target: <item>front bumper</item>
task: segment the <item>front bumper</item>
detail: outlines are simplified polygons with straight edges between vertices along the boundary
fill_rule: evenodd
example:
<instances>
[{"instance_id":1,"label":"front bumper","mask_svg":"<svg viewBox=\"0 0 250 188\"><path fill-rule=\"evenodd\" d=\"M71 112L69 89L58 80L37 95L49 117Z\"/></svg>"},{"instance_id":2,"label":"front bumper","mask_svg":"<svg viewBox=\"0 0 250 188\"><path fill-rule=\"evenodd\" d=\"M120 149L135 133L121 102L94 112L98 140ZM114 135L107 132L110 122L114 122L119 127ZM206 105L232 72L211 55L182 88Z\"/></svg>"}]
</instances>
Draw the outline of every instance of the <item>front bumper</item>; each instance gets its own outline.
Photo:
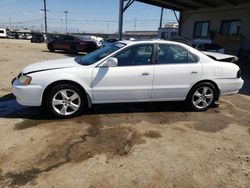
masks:
<instances>
[{"instance_id":1,"label":"front bumper","mask_svg":"<svg viewBox=\"0 0 250 188\"><path fill-rule=\"evenodd\" d=\"M25 106L41 106L42 102L42 93L43 89L42 86L36 85L29 85L25 86L20 84L17 79L13 79L15 80L12 80L12 91L15 96L18 103Z\"/></svg>"}]
</instances>

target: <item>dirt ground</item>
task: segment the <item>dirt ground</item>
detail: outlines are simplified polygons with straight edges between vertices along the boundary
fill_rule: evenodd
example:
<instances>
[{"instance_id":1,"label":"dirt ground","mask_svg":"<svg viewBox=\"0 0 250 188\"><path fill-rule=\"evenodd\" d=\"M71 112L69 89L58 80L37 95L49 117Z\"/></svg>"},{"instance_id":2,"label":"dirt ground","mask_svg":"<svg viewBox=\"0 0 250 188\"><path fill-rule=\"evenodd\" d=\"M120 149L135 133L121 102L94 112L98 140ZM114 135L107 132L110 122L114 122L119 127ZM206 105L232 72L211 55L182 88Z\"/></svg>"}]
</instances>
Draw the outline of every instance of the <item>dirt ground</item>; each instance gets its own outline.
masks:
<instances>
[{"instance_id":1,"label":"dirt ground","mask_svg":"<svg viewBox=\"0 0 250 188\"><path fill-rule=\"evenodd\" d=\"M8 40L0 39L0 183L0 187L87 187L91 188L132 187L160 188L165 187L173 188L177 187L184 188L221 188L228 187L237 188L250 187L250 97L248 93L222 97L218 107L212 108L206 112L190 112L185 108L183 103L153 103L96 105L86 114L79 117L67 120L57 120L49 119L37 108L29 108L18 105L11 94L10 80L17 75L24 66L34 62L50 59L64 58L69 55L62 53L51 53L47 51L45 44L35 44L22 40Z\"/></svg>"}]
</instances>

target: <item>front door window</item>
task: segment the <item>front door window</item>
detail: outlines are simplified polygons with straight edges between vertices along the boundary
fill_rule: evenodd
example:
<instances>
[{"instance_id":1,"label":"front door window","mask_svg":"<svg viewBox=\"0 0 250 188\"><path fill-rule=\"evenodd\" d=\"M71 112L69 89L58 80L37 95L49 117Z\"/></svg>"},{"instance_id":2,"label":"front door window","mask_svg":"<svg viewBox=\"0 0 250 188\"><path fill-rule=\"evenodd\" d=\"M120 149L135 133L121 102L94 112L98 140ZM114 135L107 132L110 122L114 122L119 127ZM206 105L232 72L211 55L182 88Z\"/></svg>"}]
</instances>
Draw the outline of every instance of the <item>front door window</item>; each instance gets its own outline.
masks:
<instances>
[{"instance_id":1,"label":"front door window","mask_svg":"<svg viewBox=\"0 0 250 188\"><path fill-rule=\"evenodd\" d=\"M118 66L133 66L144 65L148 65L152 64L153 46L155 45L151 44L144 44L142 45L138 45L130 47L124 50L116 55L115 56L118 60Z\"/></svg>"}]
</instances>

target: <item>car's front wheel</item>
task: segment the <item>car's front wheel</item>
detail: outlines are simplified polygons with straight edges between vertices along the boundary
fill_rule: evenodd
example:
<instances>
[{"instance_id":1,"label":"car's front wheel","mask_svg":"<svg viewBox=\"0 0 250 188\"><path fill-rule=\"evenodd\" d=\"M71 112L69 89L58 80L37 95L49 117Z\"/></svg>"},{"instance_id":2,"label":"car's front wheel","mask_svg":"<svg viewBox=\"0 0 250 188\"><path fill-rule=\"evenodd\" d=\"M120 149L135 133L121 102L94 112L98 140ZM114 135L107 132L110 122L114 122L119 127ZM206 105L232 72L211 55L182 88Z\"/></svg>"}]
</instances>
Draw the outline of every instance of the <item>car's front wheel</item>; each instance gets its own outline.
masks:
<instances>
[{"instance_id":1,"label":"car's front wheel","mask_svg":"<svg viewBox=\"0 0 250 188\"><path fill-rule=\"evenodd\" d=\"M215 87L210 83L200 83L196 85L190 90L190 91L187 97L186 102L189 108L196 111L204 111L206 110L214 104L215 100L217 95Z\"/></svg>"},{"instance_id":2,"label":"car's front wheel","mask_svg":"<svg viewBox=\"0 0 250 188\"><path fill-rule=\"evenodd\" d=\"M80 115L83 110L85 101L85 98L83 93L78 87L67 84L63 84L53 87L47 96L46 105L46 106L49 111L50 114L56 117L61 118L66 118L73 117L79 115Z\"/></svg>"},{"instance_id":3,"label":"car's front wheel","mask_svg":"<svg viewBox=\"0 0 250 188\"><path fill-rule=\"evenodd\" d=\"M48 48L50 52L54 52L54 48L52 44L48 44Z\"/></svg>"}]
</instances>

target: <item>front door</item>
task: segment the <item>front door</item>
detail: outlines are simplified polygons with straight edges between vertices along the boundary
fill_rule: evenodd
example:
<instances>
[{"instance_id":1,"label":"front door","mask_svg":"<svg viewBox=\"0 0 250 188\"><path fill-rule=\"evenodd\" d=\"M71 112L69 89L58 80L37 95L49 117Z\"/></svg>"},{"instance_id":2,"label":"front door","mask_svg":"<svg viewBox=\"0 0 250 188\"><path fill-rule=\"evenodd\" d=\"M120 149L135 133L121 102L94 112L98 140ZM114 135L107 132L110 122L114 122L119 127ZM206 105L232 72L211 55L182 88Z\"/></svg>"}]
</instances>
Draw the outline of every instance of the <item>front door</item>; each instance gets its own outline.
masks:
<instances>
[{"instance_id":1,"label":"front door","mask_svg":"<svg viewBox=\"0 0 250 188\"><path fill-rule=\"evenodd\" d=\"M152 62L154 48L154 44L144 44L140 45L135 45L127 48L118 53L114 57L118 59L118 66L114 67L98 67L94 68L92 85L93 91L93 98L96 103L101 102L119 102L126 101L130 102L134 101L150 99L152 98L152 85L154 70L154 66Z\"/></svg>"}]
</instances>

